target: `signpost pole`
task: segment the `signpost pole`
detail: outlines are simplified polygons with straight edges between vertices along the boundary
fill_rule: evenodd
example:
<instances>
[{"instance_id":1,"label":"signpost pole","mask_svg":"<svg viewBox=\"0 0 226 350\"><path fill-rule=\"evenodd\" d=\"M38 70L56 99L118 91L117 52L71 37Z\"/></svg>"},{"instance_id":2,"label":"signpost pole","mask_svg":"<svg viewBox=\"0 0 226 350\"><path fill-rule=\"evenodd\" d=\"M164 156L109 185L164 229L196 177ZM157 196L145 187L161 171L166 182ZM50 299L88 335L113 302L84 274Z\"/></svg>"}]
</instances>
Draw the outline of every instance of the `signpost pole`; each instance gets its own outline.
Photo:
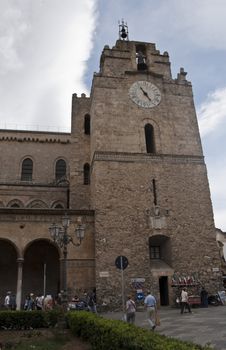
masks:
<instances>
[{"instance_id":1,"label":"signpost pole","mask_svg":"<svg viewBox=\"0 0 226 350\"><path fill-rule=\"evenodd\" d=\"M118 256L115 261L115 264L117 268L121 270L121 283L122 301L122 307L123 315L123 319L124 321L126 317L125 312L125 303L124 286L124 278L123 271L128 265L128 259L124 256Z\"/></svg>"},{"instance_id":2,"label":"signpost pole","mask_svg":"<svg viewBox=\"0 0 226 350\"><path fill-rule=\"evenodd\" d=\"M123 258L124 257L120 256L120 261L121 277L122 297L122 303L123 319L125 316L125 304L124 289L124 282L123 267Z\"/></svg>"}]
</instances>

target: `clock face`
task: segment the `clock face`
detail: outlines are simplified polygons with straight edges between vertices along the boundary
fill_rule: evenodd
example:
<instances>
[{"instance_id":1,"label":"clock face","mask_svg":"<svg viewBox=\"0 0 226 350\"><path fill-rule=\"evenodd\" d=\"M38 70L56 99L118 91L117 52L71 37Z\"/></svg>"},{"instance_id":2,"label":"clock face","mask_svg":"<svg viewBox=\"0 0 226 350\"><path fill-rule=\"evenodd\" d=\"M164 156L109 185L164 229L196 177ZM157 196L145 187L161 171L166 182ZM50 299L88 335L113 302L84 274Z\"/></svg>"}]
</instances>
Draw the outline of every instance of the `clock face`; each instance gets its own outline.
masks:
<instances>
[{"instance_id":1,"label":"clock face","mask_svg":"<svg viewBox=\"0 0 226 350\"><path fill-rule=\"evenodd\" d=\"M138 82L133 83L129 90L129 95L132 101L138 105L145 108L151 108L156 106L160 103L161 99L161 94L159 89L153 84L147 81L136 81Z\"/></svg>"}]
</instances>

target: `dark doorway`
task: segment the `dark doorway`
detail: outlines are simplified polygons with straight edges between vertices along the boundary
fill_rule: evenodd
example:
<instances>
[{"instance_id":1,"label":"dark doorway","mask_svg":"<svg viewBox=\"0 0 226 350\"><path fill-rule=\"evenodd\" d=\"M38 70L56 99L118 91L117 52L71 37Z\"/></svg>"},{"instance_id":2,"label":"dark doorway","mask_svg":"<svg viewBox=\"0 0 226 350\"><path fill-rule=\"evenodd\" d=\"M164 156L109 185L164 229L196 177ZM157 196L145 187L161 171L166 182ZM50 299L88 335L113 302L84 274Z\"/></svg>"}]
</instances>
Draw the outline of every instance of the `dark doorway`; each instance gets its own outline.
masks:
<instances>
[{"instance_id":1,"label":"dark doorway","mask_svg":"<svg viewBox=\"0 0 226 350\"><path fill-rule=\"evenodd\" d=\"M159 278L159 282L160 298L160 304L161 306L165 306L169 305L169 301L168 288L168 276L162 276Z\"/></svg>"},{"instance_id":2,"label":"dark doorway","mask_svg":"<svg viewBox=\"0 0 226 350\"><path fill-rule=\"evenodd\" d=\"M57 248L53 244L46 240L38 240L31 243L27 248L24 255L23 283L23 296L22 303L24 300L26 295L32 292L36 295L44 293L44 285L46 294L51 294L54 298L59 291L60 277L60 271L59 254Z\"/></svg>"},{"instance_id":3,"label":"dark doorway","mask_svg":"<svg viewBox=\"0 0 226 350\"><path fill-rule=\"evenodd\" d=\"M9 241L5 240L0 240L0 281L1 279L0 288L0 308L4 302L4 298L7 292L8 291L10 291L14 294L16 294L17 278L17 252L15 248Z\"/></svg>"}]
</instances>

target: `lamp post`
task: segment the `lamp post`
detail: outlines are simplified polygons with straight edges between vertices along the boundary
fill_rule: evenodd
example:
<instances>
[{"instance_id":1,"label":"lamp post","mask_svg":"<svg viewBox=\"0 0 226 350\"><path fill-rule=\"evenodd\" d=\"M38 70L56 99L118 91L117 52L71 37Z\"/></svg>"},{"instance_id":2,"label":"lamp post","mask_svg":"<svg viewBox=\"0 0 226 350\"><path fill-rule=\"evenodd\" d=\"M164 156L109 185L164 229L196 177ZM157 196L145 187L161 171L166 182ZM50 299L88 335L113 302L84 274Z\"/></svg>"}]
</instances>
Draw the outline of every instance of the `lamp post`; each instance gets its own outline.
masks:
<instances>
[{"instance_id":1,"label":"lamp post","mask_svg":"<svg viewBox=\"0 0 226 350\"><path fill-rule=\"evenodd\" d=\"M72 236L68 233L68 229L70 225L70 219L66 214L62 219L62 226L56 225L58 224L53 223L49 228L50 235L53 240L62 250L63 254L62 277L62 281L61 285L64 292L64 301L66 305L67 301L67 260L68 250L67 246L71 243L75 246L80 246L85 234L85 226L82 222L82 220L80 216L77 220L77 226L75 229L75 234L78 241L78 242L75 243Z\"/></svg>"}]
</instances>

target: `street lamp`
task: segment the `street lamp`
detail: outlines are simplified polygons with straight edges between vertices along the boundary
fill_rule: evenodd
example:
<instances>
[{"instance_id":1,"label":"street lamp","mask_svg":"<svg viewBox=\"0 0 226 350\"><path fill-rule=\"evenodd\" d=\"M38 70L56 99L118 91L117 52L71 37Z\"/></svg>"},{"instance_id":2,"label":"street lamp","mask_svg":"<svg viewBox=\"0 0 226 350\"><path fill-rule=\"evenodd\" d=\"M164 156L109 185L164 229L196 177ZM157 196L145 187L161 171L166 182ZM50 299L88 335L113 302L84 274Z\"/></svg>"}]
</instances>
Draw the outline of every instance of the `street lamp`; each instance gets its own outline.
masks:
<instances>
[{"instance_id":1,"label":"street lamp","mask_svg":"<svg viewBox=\"0 0 226 350\"><path fill-rule=\"evenodd\" d=\"M62 226L60 226L54 223L49 227L49 232L51 237L56 244L62 249L63 253L62 277L62 288L65 294L64 297L64 302L67 303L67 259L68 251L67 246L71 243L75 246L80 246L85 234L85 226L82 222L82 220L80 216L77 220L77 226L75 229L75 234L78 241L78 242L75 243L72 236L68 233L68 229L70 225L70 219L66 214L62 219Z\"/></svg>"}]
</instances>

